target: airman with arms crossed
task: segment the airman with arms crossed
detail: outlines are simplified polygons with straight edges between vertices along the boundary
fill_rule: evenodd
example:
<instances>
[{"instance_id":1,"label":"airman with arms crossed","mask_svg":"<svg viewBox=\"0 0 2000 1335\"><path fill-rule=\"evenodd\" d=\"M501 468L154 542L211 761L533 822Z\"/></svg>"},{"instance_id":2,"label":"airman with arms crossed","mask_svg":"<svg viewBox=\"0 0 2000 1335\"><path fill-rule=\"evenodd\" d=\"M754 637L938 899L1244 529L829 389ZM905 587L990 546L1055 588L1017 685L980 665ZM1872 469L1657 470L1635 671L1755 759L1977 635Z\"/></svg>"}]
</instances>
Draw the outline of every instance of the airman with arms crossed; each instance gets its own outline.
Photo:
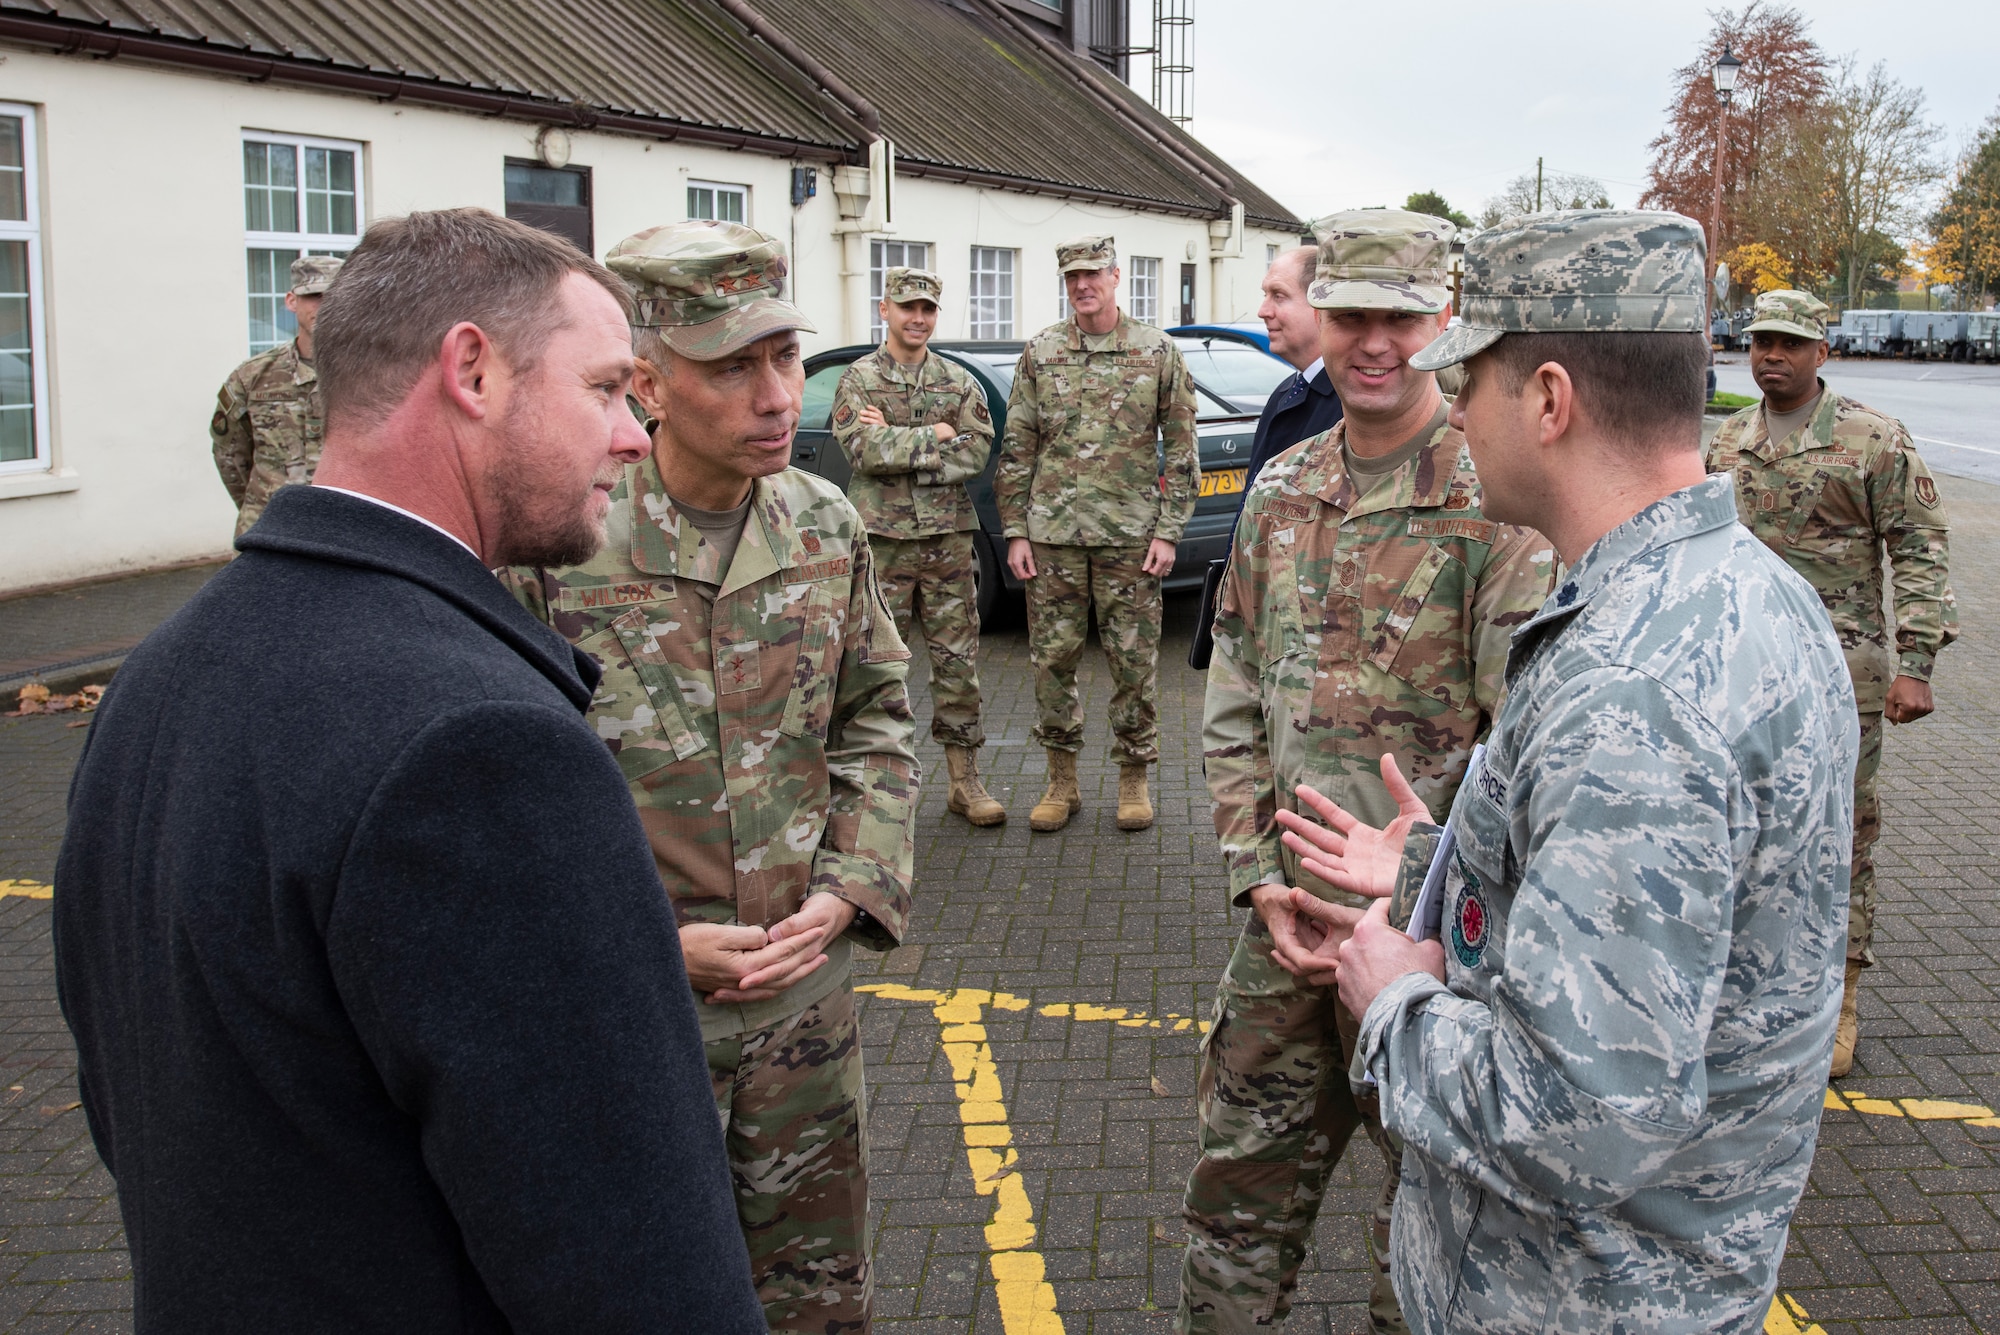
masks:
<instances>
[{"instance_id":1,"label":"airman with arms crossed","mask_svg":"<svg viewBox=\"0 0 2000 1335\"><path fill-rule=\"evenodd\" d=\"M875 352L848 365L838 384L831 416L832 434L852 466L847 495L866 525L883 593L906 639L919 627L929 649L934 738L945 750L950 782L946 808L979 827L1005 823L1005 808L985 791L976 761L984 740L977 666L979 634L974 543L978 520L965 483L983 472L991 452L994 429L982 389L964 368L928 349L942 296L942 280L932 272L899 266L887 270L879 310L887 328L884 342Z\"/></svg>"}]
</instances>

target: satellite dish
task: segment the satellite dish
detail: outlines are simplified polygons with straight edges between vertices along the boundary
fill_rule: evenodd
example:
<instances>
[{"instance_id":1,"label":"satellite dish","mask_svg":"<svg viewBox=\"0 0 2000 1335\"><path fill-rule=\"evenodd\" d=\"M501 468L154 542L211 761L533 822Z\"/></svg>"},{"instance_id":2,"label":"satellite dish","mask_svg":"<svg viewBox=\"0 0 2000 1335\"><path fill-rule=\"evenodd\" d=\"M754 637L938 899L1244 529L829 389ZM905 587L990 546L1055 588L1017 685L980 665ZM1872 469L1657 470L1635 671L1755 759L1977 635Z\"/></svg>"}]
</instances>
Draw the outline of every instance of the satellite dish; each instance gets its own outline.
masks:
<instances>
[{"instance_id":1,"label":"satellite dish","mask_svg":"<svg viewBox=\"0 0 2000 1335\"><path fill-rule=\"evenodd\" d=\"M1731 281L1730 269L1726 262L1719 261L1716 267L1713 283L1715 298L1718 303L1726 299L1727 294Z\"/></svg>"}]
</instances>

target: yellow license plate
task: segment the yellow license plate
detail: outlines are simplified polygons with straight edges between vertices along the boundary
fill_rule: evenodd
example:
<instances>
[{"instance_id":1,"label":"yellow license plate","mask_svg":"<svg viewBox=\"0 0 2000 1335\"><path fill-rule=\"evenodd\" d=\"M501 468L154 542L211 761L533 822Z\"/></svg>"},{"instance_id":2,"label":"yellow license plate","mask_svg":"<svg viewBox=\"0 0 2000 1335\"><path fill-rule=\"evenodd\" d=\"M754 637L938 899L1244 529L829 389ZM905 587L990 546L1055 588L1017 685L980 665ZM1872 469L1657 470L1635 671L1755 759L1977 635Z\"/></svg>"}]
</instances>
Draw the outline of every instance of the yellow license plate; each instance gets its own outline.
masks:
<instances>
[{"instance_id":1,"label":"yellow license plate","mask_svg":"<svg viewBox=\"0 0 2000 1335\"><path fill-rule=\"evenodd\" d=\"M1203 473L1200 479L1199 495L1203 497L1244 492L1247 469L1242 466Z\"/></svg>"}]
</instances>

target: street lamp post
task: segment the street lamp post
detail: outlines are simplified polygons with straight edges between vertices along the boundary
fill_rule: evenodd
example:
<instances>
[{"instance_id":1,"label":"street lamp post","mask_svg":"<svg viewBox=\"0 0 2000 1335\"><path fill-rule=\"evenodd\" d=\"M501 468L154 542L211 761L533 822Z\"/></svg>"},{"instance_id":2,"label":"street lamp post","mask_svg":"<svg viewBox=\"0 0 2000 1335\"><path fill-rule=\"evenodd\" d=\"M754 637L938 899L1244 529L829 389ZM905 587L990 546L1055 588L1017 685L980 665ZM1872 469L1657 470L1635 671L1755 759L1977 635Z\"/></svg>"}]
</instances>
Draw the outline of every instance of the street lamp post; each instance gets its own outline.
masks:
<instances>
[{"instance_id":1,"label":"street lamp post","mask_svg":"<svg viewBox=\"0 0 2000 1335\"><path fill-rule=\"evenodd\" d=\"M1709 238L1709 337L1713 341L1715 305L1719 299L1714 292L1714 281L1719 258L1723 171L1726 149L1729 111L1736 82L1743 62L1735 56L1726 40L1724 53L1713 63L1712 70L1713 85L1720 103Z\"/></svg>"}]
</instances>

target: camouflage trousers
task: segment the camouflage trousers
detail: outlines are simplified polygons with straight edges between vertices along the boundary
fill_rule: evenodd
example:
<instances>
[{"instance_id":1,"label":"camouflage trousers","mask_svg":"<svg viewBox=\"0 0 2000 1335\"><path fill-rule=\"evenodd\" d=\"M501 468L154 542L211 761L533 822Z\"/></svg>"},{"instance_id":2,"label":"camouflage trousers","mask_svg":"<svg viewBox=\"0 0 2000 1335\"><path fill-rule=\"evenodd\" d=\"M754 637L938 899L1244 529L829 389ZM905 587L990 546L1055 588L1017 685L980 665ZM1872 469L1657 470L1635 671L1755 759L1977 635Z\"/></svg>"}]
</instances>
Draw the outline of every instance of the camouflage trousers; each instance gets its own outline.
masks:
<instances>
[{"instance_id":1,"label":"camouflage trousers","mask_svg":"<svg viewBox=\"0 0 2000 1335\"><path fill-rule=\"evenodd\" d=\"M1340 1005L1332 989L1303 984L1272 960L1269 930L1253 911L1221 982L1202 1050L1197 1094L1200 1158L1187 1186L1183 1215L1189 1231L1176 1331L1230 1333L1279 1326L1287 1315L1327 1181L1357 1126L1363 1127L1387 1161L1384 1184L1372 1212L1365 1244L1371 1263L1370 1320L1375 1332L1407 1333L1389 1274L1389 1233L1402 1155L1380 1123L1379 1105L1372 1095L1357 1099L1348 1080L1346 1055L1358 1037L1359 1023Z\"/></svg>"},{"instance_id":2,"label":"camouflage trousers","mask_svg":"<svg viewBox=\"0 0 2000 1335\"><path fill-rule=\"evenodd\" d=\"M1157 763L1157 662L1162 620L1161 579L1142 571L1147 548L1035 545L1031 548L1038 575L1027 582L1027 617L1039 720L1032 733L1043 748L1075 752L1081 750L1085 724L1076 680L1093 603L1112 684L1110 711L1113 761L1122 764Z\"/></svg>"},{"instance_id":3,"label":"camouflage trousers","mask_svg":"<svg viewBox=\"0 0 2000 1335\"><path fill-rule=\"evenodd\" d=\"M860 1041L852 987L846 986L772 1027L705 1044L713 1089L723 1125L730 1171L753 1277L769 1328L776 1335L841 1335L869 1330L872 1299L866 1151L866 1101Z\"/></svg>"},{"instance_id":4,"label":"camouflage trousers","mask_svg":"<svg viewBox=\"0 0 2000 1335\"><path fill-rule=\"evenodd\" d=\"M1854 813L1847 960L1873 967L1872 937L1877 899L1873 848L1880 832L1878 777L1882 754L1883 713L1861 713L1861 728L1854 789Z\"/></svg>"},{"instance_id":5,"label":"camouflage trousers","mask_svg":"<svg viewBox=\"0 0 2000 1335\"><path fill-rule=\"evenodd\" d=\"M910 540L900 540L870 535L879 585L906 643L912 641L919 628L928 647L931 670L932 738L941 745L979 749L985 741L981 720L981 693L977 673L979 626L976 602L974 536L969 530Z\"/></svg>"}]
</instances>

